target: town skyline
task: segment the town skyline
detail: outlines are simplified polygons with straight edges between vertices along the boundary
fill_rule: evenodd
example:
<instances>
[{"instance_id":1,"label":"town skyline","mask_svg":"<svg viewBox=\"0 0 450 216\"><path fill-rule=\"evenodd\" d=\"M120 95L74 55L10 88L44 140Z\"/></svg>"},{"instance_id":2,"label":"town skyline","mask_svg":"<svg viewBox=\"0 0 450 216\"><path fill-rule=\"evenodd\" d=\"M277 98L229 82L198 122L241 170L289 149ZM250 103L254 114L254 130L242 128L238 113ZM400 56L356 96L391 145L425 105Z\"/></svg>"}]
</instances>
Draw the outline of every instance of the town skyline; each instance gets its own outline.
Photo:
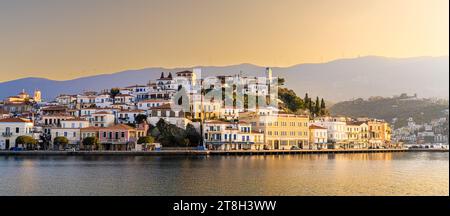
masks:
<instances>
[{"instance_id":1,"label":"town skyline","mask_svg":"<svg viewBox=\"0 0 450 216\"><path fill-rule=\"evenodd\" d=\"M363 2L351 0L336 2L324 2L286 1L282 4L274 1L241 1L225 2L185 1L181 2L151 1L114 2L97 0L72 2L66 1L42 1L38 2L28 1L0 2L0 26L2 30L0 41L0 68L1 82L24 77L42 77L58 80L62 80L136 68L159 66L167 68L184 67L191 67L195 65L230 65L244 63L282 67L296 64L326 62L336 59L371 55L393 57L434 56L448 56L448 1L407 1L403 0L389 1Z\"/></svg>"}]
</instances>

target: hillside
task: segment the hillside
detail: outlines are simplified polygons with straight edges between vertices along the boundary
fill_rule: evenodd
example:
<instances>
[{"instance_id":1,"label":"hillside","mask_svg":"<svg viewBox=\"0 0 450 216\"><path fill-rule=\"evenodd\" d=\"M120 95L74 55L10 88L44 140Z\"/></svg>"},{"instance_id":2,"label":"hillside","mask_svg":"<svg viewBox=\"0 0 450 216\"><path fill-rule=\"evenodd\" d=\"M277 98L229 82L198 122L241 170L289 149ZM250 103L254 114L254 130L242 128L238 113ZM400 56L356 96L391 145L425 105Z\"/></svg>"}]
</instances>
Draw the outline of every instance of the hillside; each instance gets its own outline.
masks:
<instances>
[{"instance_id":1,"label":"hillside","mask_svg":"<svg viewBox=\"0 0 450 216\"><path fill-rule=\"evenodd\" d=\"M393 118L398 118L394 125L398 127L406 125L406 122L409 117L413 117L417 123L423 123L428 122L433 119L439 118L445 116L444 110L448 110L449 108L448 100L423 99L419 99L412 97L404 97L392 97L388 98L380 97L373 97L366 100L360 98L355 100L336 103L330 109L330 113L333 115L346 115L354 117L369 117L383 119L389 122L392 122Z\"/></svg>"},{"instance_id":2,"label":"hillside","mask_svg":"<svg viewBox=\"0 0 450 216\"><path fill-rule=\"evenodd\" d=\"M304 95L307 91L311 95L319 95L329 101L342 101L354 98L366 98L373 95L389 96L396 92L406 92L410 94L416 93L424 97L431 97L448 98L449 86L449 64L448 57L420 57L403 59L369 56L350 59L342 59L324 63L295 65L290 67L272 67L274 75L285 78L287 88L293 89L298 95ZM114 87L119 87L146 83L151 79L155 79L160 76L161 72L175 72L191 68L147 68L145 69L133 70L87 77L63 81L58 81L41 78L26 78L0 83L0 99L16 94L24 88L29 94L35 89L40 89L43 94L43 98L47 100L53 100L55 96L62 93L71 94L81 93L85 90L101 90ZM227 75L239 74L241 70L244 75L259 76L264 76L265 67L248 64L214 67L210 66L202 67L202 76Z\"/></svg>"}]
</instances>

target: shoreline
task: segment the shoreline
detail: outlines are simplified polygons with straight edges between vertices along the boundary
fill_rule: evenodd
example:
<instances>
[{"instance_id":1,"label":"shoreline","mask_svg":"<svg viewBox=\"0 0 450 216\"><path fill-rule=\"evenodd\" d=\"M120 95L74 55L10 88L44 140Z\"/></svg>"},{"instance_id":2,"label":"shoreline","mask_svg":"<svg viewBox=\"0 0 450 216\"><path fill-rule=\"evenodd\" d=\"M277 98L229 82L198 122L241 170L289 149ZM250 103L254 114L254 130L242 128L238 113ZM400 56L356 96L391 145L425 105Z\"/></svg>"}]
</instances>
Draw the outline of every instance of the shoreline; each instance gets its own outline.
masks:
<instances>
[{"instance_id":1,"label":"shoreline","mask_svg":"<svg viewBox=\"0 0 450 216\"><path fill-rule=\"evenodd\" d=\"M366 153L381 153L404 152L449 152L449 149L344 149L326 149L322 150L232 150L228 151L216 150L172 150L150 151L0 151L0 156L178 156L182 155L187 156L197 156L220 155L280 155L303 154L343 154Z\"/></svg>"}]
</instances>

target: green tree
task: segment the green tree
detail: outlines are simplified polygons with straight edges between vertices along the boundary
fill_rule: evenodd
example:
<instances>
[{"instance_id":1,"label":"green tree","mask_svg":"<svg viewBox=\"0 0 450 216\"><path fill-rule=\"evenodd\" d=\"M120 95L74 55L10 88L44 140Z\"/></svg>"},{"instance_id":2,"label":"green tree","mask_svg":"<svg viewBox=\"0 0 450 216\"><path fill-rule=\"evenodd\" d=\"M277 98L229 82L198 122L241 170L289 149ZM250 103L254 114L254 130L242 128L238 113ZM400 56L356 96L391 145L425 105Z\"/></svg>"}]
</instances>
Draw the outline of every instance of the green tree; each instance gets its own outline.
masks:
<instances>
[{"instance_id":1,"label":"green tree","mask_svg":"<svg viewBox=\"0 0 450 216\"><path fill-rule=\"evenodd\" d=\"M183 140L182 138L182 145L188 147L190 146L190 140L188 138L184 138Z\"/></svg>"},{"instance_id":2,"label":"green tree","mask_svg":"<svg viewBox=\"0 0 450 216\"><path fill-rule=\"evenodd\" d=\"M319 97L316 97L315 105L314 112L314 113L316 116L319 115L320 111L320 104Z\"/></svg>"},{"instance_id":3,"label":"green tree","mask_svg":"<svg viewBox=\"0 0 450 216\"><path fill-rule=\"evenodd\" d=\"M88 147L90 151L91 150L92 150L93 145L98 150L100 150L100 143L97 137L87 137L82 140L82 143L85 148Z\"/></svg>"},{"instance_id":4,"label":"green tree","mask_svg":"<svg viewBox=\"0 0 450 216\"><path fill-rule=\"evenodd\" d=\"M156 138L160 136L161 134L161 133L157 127L153 127L153 130L152 128L149 134L151 135L151 136Z\"/></svg>"},{"instance_id":5,"label":"green tree","mask_svg":"<svg viewBox=\"0 0 450 216\"><path fill-rule=\"evenodd\" d=\"M322 115L322 116L326 114L326 107L324 99L322 97L320 107L320 115Z\"/></svg>"},{"instance_id":6,"label":"green tree","mask_svg":"<svg viewBox=\"0 0 450 216\"><path fill-rule=\"evenodd\" d=\"M147 117L147 115L142 114L138 114L135 118L135 120L137 124L146 123Z\"/></svg>"},{"instance_id":7,"label":"green tree","mask_svg":"<svg viewBox=\"0 0 450 216\"><path fill-rule=\"evenodd\" d=\"M187 124L186 129L186 138L189 139L189 143L196 146L200 144L201 136L197 131L193 125L191 124Z\"/></svg>"},{"instance_id":8,"label":"green tree","mask_svg":"<svg viewBox=\"0 0 450 216\"><path fill-rule=\"evenodd\" d=\"M279 88L278 95L278 97L283 103L287 109L288 112L296 112L302 108L304 107L304 101L296 95L294 91L290 89L284 88Z\"/></svg>"},{"instance_id":9,"label":"green tree","mask_svg":"<svg viewBox=\"0 0 450 216\"><path fill-rule=\"evenodd\" d=\"M119 88L111 88L110 91L110 95L113 99L113 103L115 103L114 100L115 102L115 98L120 92Z\"/></svg>"},{"instance_id":10,"label":"green tree","mask_svg":"<svg viewBox=\"0 0 450 216\"><path fill-rule=\"evenodd\" d=\"M57 136L59 137L55 137L53 142L55 146L56 145L57 145L59 149L60 146L64 148L63 149L67 146L69 142L67 138L62 136Z\"/></svg>"},{"instance_id":11,"label":"green tree","mask_svg":"<svg viewBox=\"0 0 450 216\"><path fill-rule=\"evenodd\" d=\"M26 149L30 150L31 149L35 149L35 148L38 143L38 141L32 137L31 136L27 136L23 135L25 136L18 136L15 141L17 145L18 144L19 144L23 145Z\"/></svg>"},{"instance_id":12,"label":"green tree","mask_svg":"<svg viewBox=\"0 0 450 216\"><path fill-rule=\"evenodd\" d=\"M305 105L305 107L309 108L310 103L310 99L308 95L308 93L305 93L304 101Z\"/></svg>"},{"instance_id":13,"label":"green tree","mask_svg":"<svg viewBox=\"0 0 450 216\"><path fill-rule=\"evenodd\" d=\"M136 142L139 144L150 144L154 143L154 139L155 140L153 137L149 136L145 136L143 137L139 137L138 141Z\"/></svg>"}]
</instances>

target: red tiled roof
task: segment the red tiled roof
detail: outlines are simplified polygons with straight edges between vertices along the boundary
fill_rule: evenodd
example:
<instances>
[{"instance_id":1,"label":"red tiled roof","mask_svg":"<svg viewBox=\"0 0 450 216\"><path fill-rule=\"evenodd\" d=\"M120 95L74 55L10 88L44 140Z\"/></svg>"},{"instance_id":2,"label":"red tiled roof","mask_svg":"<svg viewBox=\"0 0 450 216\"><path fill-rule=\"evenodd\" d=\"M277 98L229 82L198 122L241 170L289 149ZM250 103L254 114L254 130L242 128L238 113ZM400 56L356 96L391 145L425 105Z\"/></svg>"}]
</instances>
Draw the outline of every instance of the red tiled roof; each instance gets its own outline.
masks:
<instances>
[{"instance_id":1,"label":"red tiled roof","mask_svg":"<svg viewBox=\"0 0 450 216\"><path fill-rule=\"evenodd\" d=\"M82 131L97 131L101 128L100 127L94 126L91 126L83 128L79 129Z\"/></svg>"},{"instance_id":2,"label":"red tiled roof","mask_svg":"<svg viewBox=\"0 0 450 216\"><path fill-rule=\"evenodd\" d=\"M315 125L311 125L310 124L309 129L328 129L320 126Z\"/></svg>"},{"instance_id":3,"label":"red tiled roof","mask_svg":"<svg viewBox=\"0 0 450 216\"><path fill-rule=\"evenodd\" d=\"M96 112L91 115L98 114L111 114L111 113L104 111L99 111L101 112Z\"/></svg>"},{"instance_id":4,"label":"red tiled roof","mask_svg":"<svg viewBox=\"0 0 450 216\"><path fill-rule=\"evenodd\" d=\"M171 109L171 104L165 103L167 104L163 104L157 107L153 107L149 109L153 110L157 110L166 109Z\"/></svg>"},{"instance_id":5,"label":"red tiled roof","mask_svg":"<svg viewBox=\"0 0 450 216\"><path fill-rule=\"evenodd\" d=\"M0 119L0 122L12 122L21 123L19 122L27 123L31 123L32 121L28 119L20 118L3 118L5 119Z\"/></svg>"},{"instance_id":6,"label":"red tiled roof","mask_svg":"<svg viewBox=\"0 0 450 216\"><path fill-rule=\"evenodd\" d=\"M74 118L63 120L66 121L88 121L86 119L77 117L74 117Z\"/></svg>"},{"instance_id":7,"label":"red tiled roof","mask_svg":"<svg viewBox=\"0 0 450 216\"><path fill-rule=\"evenodd\" d=\"M159 102L166 103L170 103L170 100L156 99L146 99L148 100L144 100L137 102L140 103L152 103Z\"/></svg>"},{"instance_id":8,"label":"red tiled roof","mask_svg":"<svg viewBox=\"0 0 450 216\"><path fill-rule=\"evenodd\" d=\"M99 129L102 130L135 130L135 128L125 124L117 124L115 125Z\"/></svg>"}]
</instances>

